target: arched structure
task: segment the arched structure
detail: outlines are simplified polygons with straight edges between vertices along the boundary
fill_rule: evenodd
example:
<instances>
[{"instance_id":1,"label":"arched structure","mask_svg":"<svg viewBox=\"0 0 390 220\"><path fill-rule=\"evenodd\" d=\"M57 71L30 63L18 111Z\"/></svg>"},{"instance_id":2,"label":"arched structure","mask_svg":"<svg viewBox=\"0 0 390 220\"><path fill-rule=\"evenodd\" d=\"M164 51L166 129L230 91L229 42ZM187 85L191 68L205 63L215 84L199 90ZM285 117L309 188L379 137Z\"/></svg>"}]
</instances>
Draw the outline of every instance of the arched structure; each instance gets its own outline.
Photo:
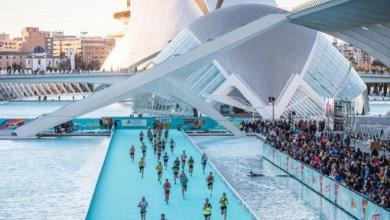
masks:
<instances>
[{"instance_id":1,"label":"arched structure","mask_svg":"<svg viewBox=\"0 0 390 220\"><path fill-rule=\"evenodd\" d=\"M275 97L275 117L287 115L289 111L295 111L298 116L310 118L321 118L325 116L325 99L339 99L349 101L355 100L365 91L366 87L349 63L325 38L322 34L310 29L295 24L285 23L273 29L254 38L232 50L227 51L208 65L200 68L194 73L189 72L177 77L187 81L191 85L190 90L204 97L209 103L218 102L247 110L254 109L263 117L271 117L273 113L272 107L269 103L269 97ZM236 29L245 24L270 14L286 14L286 11L274 7L255 4L247 4L223 8L206 15L192 23L175 38L153 61L156 65L178 54L185 53L200 44L207 42ZM135 109L139 111L147 111L181 115L192 114L192 110L183 103L178 109L176 105L177 100L159 96L154 94L154 98L159 100L159 106L149 105L156 102L150 97L136 97Z\"/></svg>"},{"instance_id":2,"label":"arched structure","mask_svg":"<svg viewBox=\"0 0 390 220\"><path fill-rule=\"evenodd\" d=\"M390 1L384 0L322 0L320 1L310 1L296 8L289 17L290 21L294 23L327 33L350 43L363 50L383 62L385 65L390 66L390 15L389 11L390 5Z\"/></svg>"}]
</instances>

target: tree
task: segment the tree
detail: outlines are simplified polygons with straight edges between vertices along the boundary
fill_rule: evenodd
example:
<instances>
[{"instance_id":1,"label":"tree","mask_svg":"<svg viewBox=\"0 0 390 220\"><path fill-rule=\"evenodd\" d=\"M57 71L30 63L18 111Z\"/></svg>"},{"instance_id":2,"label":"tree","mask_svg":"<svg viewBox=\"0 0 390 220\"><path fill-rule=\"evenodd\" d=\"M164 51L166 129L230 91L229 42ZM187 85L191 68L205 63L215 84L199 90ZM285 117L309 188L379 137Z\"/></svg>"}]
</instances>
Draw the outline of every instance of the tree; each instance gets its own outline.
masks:
<instances>
[{"instance_id":1,"label":"tree","mask_svg":"<svg viewBox=\"0 0 390 220\"><path fill-rule=\"evenodd\" d=\"M373 67L374 66L386 67L382 62L376 59L372 62Z\"/></svg>"},{"instance_id":2,"label":"tree","mask_svg":"<svg viewBox=\"0 0 390 220\"><path fill-rule=\"evenodd\" d=\"M65 60L63 60L59 63L58 67L60 71L62 71L69 70L70 66L69 62L66 58Z\"/></svg>"},{"instance_id":3,"label":"tree","mask_svg":"<svg viewBox=\"0 0 390 220\"><path fill-rule=\"evenodd\" d=\"M18 67L19 66L15 63L13 63L12 66L12 72L15 73L17 71Z\"/></svg>"},{"instance_id":4,"label":"tree","mask_svg":"<svg viewBox=\"0 0 390 220\"><path fill-rule=\"evenodd\" d=\"M91 70L99 70L100 68L100 62L97 60L92 60L88 65L88 69Z\"/></svg>"},{"instance_id":5,"label":"tree","mask_svg":"<svg viewBox=\"0 0 390 220\"><path fill-rule=\"evenodd\" d=\"M77 55L75 58L75 66L76 70L80 70L84 71L86 69L86 65L82 58L82 57Z\"/></svg>"}]
</instances>

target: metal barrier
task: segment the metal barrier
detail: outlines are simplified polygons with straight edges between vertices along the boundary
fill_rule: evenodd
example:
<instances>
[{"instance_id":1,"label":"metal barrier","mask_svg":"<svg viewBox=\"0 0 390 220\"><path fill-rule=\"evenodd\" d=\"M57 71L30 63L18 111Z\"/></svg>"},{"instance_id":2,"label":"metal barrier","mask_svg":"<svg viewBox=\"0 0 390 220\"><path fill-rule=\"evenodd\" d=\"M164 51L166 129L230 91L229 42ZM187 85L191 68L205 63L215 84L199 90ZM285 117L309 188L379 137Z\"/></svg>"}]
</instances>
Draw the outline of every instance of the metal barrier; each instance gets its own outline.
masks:
<instances>
[{"instance_id":1,"label":"metal barrier","mask_svg":"<svg viewBox=\"0 0 390 220\"><path fill-rule=\"evenodd\" d=\"M290 156L264 143L263 148L263 157L267 160L287 173L328 200L329 201L357 219L390 219L390 211L376 204L364 197L359 193L348 188L343 184L332 179L325 175L323 175L314 169L296 160ZM257 137L263 140L265 138L257 134L256 134Z\"/></svg>"}]
</instances>

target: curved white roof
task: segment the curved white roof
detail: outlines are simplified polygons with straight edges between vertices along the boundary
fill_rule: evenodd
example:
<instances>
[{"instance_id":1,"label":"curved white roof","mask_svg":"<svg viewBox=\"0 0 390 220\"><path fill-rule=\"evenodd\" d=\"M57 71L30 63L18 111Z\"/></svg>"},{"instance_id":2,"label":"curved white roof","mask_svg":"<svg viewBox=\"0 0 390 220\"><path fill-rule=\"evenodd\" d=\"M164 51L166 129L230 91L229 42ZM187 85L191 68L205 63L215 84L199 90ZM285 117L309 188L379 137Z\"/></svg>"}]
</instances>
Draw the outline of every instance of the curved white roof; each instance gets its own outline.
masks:
<instances>
[{"instance_id":1,"label":"curved white roof","mask_svg":"<svg viewBox=\"0 0 390 220\"><path fill-rule=\"evenodd\" d=\"M292 24L284 24L245 43L237 48L227 52L217 60L228 74L238 74L266 104L270 96L277 97L292 74L301 72L308 58L316 38L317 32L304 27ZM204 42L231 31L243 25L269 14L286 13L284 10L269 6L254 4L247 4L219 9L201 18L190 24L189 28L200 41Z\"/></svg>"},{"instance_id":2,"label":"curved white roof","mask_svg":"<svg viewBox=\"0 0 390 220\"><path fill-rule=\"evenodd\" d=\"M133 2L131 10L132 14L130 22L123 38L121 38L103 65L102 69L109 70L115 70L128 67L132 64L148 56L161 50L183 29L191 22L202 15L202 13L198 7L194 0L138 0Z\"/></svg>"}]
</instances>

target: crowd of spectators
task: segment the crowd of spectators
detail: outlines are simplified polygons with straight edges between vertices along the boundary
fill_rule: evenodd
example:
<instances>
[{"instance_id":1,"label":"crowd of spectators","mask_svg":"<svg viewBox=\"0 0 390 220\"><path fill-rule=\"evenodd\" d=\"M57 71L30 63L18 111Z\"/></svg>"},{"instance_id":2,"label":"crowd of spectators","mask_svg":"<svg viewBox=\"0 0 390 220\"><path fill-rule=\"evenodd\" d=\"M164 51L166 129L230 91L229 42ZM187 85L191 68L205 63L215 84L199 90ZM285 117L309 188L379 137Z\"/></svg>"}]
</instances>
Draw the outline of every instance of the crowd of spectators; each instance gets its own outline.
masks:
<instances>
[{"instance_id":1,"label":"crowd of spectators","mask_svg":"<svg viewBox=\"0 0 390 220\"><path fill-rule=\"evenodd\" d=\"M359 149L351 146L351 139L347 136L331 132L325 130L325 121L299 121L293 124L285 120L280 120L273 123L269 121L258 120L249 122L242 122L240 126L241 130L248 132L262 133L266 137L266 141L274 147L288 154L294 158L310 166L333 179L360 193L366 198L376 203L389 209L390 207L390 179L389 158L384 154L380 155L375 148L371 153L363 152Z\"/></svg>"}]
</instances>

